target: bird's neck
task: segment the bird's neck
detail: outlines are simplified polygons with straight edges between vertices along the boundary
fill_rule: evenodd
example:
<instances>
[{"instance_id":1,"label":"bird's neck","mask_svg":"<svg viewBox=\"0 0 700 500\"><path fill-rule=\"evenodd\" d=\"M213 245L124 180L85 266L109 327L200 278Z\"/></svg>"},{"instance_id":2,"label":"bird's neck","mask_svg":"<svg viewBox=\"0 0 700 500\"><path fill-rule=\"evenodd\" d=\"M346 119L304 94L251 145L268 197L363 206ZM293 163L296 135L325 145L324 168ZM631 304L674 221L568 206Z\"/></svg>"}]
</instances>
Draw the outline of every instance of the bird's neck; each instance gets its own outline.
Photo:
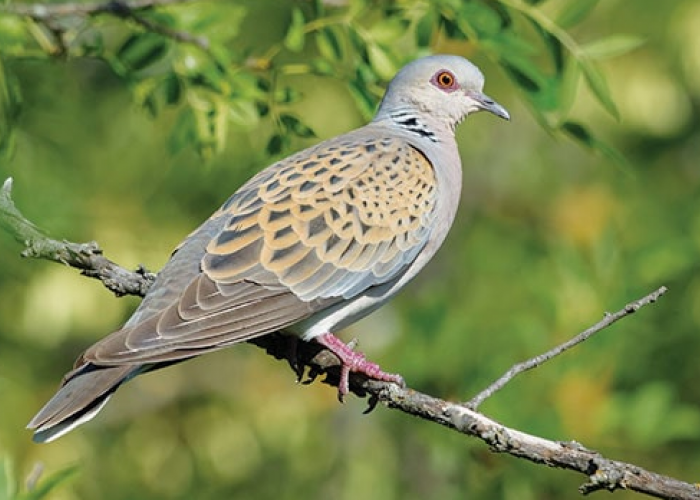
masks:
<instances>
[{"instance_id":1,"label":"bird's neck","mask_svg":"<svg viewBox=\"0 0 700 500\"><path fill-rule=\"evenodd\" d=\"M436 118L428 113L424 113L418 110L413 106L381 108L373 121L378 122L395 127L408 133L408 135L414 135L422 141L427 141L438 144L442 142L454 140L454 127L447 122Z\"/></svg>"}]
</instances>

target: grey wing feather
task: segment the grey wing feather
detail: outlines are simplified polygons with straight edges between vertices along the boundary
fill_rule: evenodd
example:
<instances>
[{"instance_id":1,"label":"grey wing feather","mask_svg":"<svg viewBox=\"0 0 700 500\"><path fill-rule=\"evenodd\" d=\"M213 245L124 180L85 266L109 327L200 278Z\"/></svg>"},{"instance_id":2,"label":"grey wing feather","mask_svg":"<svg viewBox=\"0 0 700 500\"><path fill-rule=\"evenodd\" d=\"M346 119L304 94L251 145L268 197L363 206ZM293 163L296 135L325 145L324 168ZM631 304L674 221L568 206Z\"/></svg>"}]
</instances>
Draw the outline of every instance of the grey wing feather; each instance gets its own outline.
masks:
<instances>
[{"instance_id":1,"label":"grey wing feather","mask_svg":"<svg viewBox=\"0 0 700 500\"><path fill-rule=\"evenodd\" d=\"M107 367L97 367L93 365L85 365L66 376L62 385L58 391L29 423L26 428L35 429L34 442L49 442L63 435L82 423L92 418L106 403L115 390L125 381L140 371L140 367L130 365Z\"/></svg>"}]
</instances>

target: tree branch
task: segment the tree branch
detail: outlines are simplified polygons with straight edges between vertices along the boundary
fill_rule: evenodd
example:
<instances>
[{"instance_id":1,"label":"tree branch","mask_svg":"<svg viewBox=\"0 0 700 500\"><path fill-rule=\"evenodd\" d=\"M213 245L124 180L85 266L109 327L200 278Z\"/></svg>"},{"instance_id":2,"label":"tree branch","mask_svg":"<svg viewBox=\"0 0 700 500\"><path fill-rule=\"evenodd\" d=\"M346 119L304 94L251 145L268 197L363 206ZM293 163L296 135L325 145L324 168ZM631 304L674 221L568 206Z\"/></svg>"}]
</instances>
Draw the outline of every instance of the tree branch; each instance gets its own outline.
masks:
<instances>
[{"instance_id":1,"label":"tree branch","mask_svg":"<svg viewBox=\"0 0 700 500\"><path fill-rule=\"evenodd\" d=\"M536 463L578 472L588 477L588 481L578 489L584 495L595 491L625 489L664 499L700 500L700 486L649 471L635 465L610 459L574 441L564 442L549 440L507 427L492 419L461 404L449 402L408 388L402 388L395 384L371 380L353 373L350 380L350 390L360 397L369 396L369 412L379 403L431 422L437 423L463 434L475 437L483 441L495 452L504 453ZM339 380L339 363L335 356L315 343L301 341L297 338L276 333L250 341L278 359L286 359L301 379L304 367L309 367L309 377L302 383L311 383L320 374L326 373L323 383L336 387ZM642 306L652 302L647 301Z\"/></svg>"},{"instance_id":2,"label":"tree branch","mask_svg":"<svg viewBox=\"0 0 700 500\"><path fill-rule=\"evenodd\" d=\"M482 440L495 452L504 453L539 464L576 471L587 476L588 481L578 489L583 494L604 490L627 489L661 499L700 500L700 486L681 481L649 471L635 465L610 459L576 442L561 442L549 440L509 428L469 407L479 403L502 387L517 374L539 365L639 309L654 302L667 291L662 287L648 295L629 304L616 313L606 315L603 320L569 341L541 355L514 366L501 378L467 404L453 403L389 383L370 380L358 374L351 374L350 389L360 397L369 396L368 413L379 403L386 406ZM78 268L86 275L100 279L110 290L144 296L151 285L155 276L142 270L130 272L107 260L95 243L77 244L49 239L17 210L11 199L12 180L7 178L0 192L0 224L26 247L21 255L48 259ZM274 333L250 341L278 359L287 360L300 379L306 384L312 382L320 375L325 375L323 383L336 387L340 379L339 360L331 353L315 342L304 342L296 337Z\"/></svg>"},{"instance_id":3,"label":"tree branch","mask_svg":"<svg viewBox=\"0 0 700 500\"><path fill-rule=\"evenodd\" d=\"M517 375L536 367L561 354L565 351L577 345L621 319L637 311L642 307L656 301L667 292L667 288L664 286L636 301L630 303L615 313L606 313L603 319L597 323L568 341L561 344L544 353L514 365L498 379L463 405L475 410L488 398L501 389Z\"/></svg>"},{"instance_id":4,"label":"tree branch","mask_svg":"<svg viewBox=\"0 0 700 500\"><path fill-rule=\"evenodd\" d=\"M191 3L197 0L133 0L128 2L118 2L110 1L99 3L53 3L47 4L33 3L29 4L17 3L6 4L0 5L0 12L5 12L9 14L22 15L40 20L52 17L61 17L75 15L89 16L104 13L114 13L117 8L126 8L133 12L145 10L164 6Z\"/></svg>"},{"instance_id":5,"label":"tree branch","mask_svg":"<svg viewBox=\"0 0 700 500\"><path fill-rule=\"evenodd\" d=\"M179 42L195 45L205 51L209 51L209 40L205 37L197 36L185 31L176 30L152 21L140 15L141 12L164 6L191 3L196 0L133 0L128 2L120 0L109 0L103 3L90 3L25 4L17 3L0 5L0 12L13 15L26 16L47 27L60 42L63 31L55 23L55 19L71 16L90 17L105 14L132 21L148 31L156 33Z\"/></svg>"}]
</instances>

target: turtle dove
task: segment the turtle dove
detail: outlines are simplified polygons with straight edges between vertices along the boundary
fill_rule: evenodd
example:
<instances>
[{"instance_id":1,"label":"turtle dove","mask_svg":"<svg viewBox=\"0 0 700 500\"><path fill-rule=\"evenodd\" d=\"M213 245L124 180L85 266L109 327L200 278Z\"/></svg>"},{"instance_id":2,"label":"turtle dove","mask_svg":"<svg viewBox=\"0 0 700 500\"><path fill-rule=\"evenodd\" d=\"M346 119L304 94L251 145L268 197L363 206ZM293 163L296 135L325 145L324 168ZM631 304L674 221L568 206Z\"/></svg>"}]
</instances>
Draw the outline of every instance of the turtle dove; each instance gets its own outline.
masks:
<instances>
[{"instance_id":1,"label":"turtle dove","mask_svg":"<svg viewBox=\"0 0 700 500\"><path fill-rule=\"evenodd\" d=\"M374 119L365 126L303 150L264 169L236 191L220 209L180 244L131 318L121 328L90 347L78 359L73 370L65 376L60 389L29 423L37 442L49 442L95 416L119 386L139 374L276 331L318 342L334 353L342 364L339 396L348 392L348 374L355 371L380 380L402 383L400 376L386 373L330 333L351 324L381 306L416 275L439 249L454 219L460 195L462 168L453 131L466 116L482 109L509 120L508 111L481 92L485 81L477 66L458 56L439 55L422 58L405 66L390 83Z\"/></svg>"}]
</instances>

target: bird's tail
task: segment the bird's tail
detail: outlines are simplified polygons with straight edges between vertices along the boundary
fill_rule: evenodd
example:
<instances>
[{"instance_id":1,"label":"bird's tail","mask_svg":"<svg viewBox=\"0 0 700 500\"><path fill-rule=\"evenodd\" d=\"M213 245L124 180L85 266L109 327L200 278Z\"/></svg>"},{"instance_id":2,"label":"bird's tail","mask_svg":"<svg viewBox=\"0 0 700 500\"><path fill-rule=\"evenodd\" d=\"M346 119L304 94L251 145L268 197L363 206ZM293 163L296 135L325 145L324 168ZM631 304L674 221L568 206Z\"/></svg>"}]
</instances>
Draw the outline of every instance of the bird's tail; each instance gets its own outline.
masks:
<instances>
[{"instance_id":1,"label":"bird's tail","mask_svg":"<svg viewBox=\"0 0 700 500\"><path fill-rule=\"evenodd\" d=\"M59 390L28 424L26 428L34 430L33 441L38 442L50 442L67 433L76 427L92 419L103 407L117 388L123 383L140 372L143 367L138 365L100 366L85 364L67 375Z\"/></svg>"}]
</instances>

